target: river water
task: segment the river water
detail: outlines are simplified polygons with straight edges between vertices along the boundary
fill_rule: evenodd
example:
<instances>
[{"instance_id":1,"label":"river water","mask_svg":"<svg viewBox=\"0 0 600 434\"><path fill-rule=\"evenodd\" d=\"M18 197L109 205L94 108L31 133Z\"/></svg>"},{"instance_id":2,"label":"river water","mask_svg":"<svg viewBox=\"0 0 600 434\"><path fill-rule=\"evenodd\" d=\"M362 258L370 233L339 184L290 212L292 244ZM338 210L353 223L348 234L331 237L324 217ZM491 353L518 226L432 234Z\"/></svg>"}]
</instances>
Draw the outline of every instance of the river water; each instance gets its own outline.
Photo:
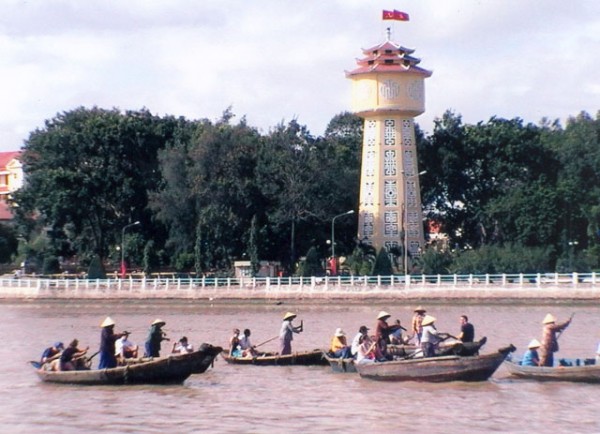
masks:
<instances>
[{"instance_id":1,"label":"river water","mask_svg":"<svg viewBox=\"0 0 600 434\"><path fill-rule=\"evenodd\" d=\"M90 345L90 354L98 350L101 321L109 314L116 322L116 331L127 329L132 332L130 339L143 345L149 324L157 317L166 321L165 330L173 341L185 334L196 347L203 342L225 346L234 327L251 329L255 345L277 335L285 311L295 311L304 322L305 332L294 337L293 350L308 350L327 347L335 328L342 327L351 339L362 323L373 329L378 311L385 309L408 326L414 306L396 304L327 302L305 304L300 302L218 303L191 301L62 301L1 302L0 310L5 338L0 351L5 368L0 376L0 433L78 433L199 432L238 433L345 432L349 433L418 431L430 433L508 432L513 433L587 433L600 432L600 386L585 384L547 384L510 379L502 366L488 382L434 384L373 382L352 374L334 374L329 367L265 367L228 365L220 358L207 373L190 377L183 385L168 386L89 387L42 384L26 361L38 359L42 350L56 340L69 341L78 337L81 346ZM531 338L541 338L541 320L548 311L563 321L575 312L573 323L560 339L561 349L559 357L593 357L600 337L598 326L600 306L568 305L478 304L460 305L428 304L427 311L438 318L438 330L458 334L458 315L467 313L476 329L476 338L489 337L483 353L491 352L512 342L520 356ZM276 340L261 346L264 350L277 350ZM164 342L163 352L170 350L169 342Z\"/></svg>"}]
</instances>

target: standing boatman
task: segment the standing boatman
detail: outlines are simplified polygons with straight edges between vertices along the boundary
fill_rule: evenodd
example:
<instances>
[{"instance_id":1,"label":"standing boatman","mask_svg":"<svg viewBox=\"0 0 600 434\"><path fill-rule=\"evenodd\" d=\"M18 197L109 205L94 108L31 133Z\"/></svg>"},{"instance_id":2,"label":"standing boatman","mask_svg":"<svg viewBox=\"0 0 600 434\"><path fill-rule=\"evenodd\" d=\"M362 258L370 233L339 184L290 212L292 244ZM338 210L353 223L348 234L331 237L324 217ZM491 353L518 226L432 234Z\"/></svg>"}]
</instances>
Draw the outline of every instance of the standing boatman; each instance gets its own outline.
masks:
<instances>
[{"instance_id":1,"label":"standing boatman","mask_svg":"<svg viewBox=\"0 0 600 434\"><path fill-rule=\"evenodd\" d=\"M280 355L286 355L291 354L291 342L293 339L293 333L299 333L303 331L303 323L299 326L293 326L292 321L297 315L291 312L287 312L284 316L280 331L279 340L280 338Z\"/></svg>"},{"instance_id":2,"label":"standing boatman","mask_svg":"<svg viewBox=\"0 0 600 434\"><path fill-rule=\"evenodd\" d=\"M115 322L109 317L106 318L101 325L102 330L101 334L100 351L100 359L98 369L113 368L117 366L117 363L115 353L115 342L122 337L124 333L115 334L114 331Z\"/></svg>"},{"instance_id":3,"label":"standing boatman","mask_svg":"<svg viewBox=\"0 0 600 434\"><path fill-rule=\"evenodd\" d=\"M552 367L554 363L554 359L553 354L559 350L557 334L561 332L568 327L571 321L571 318L563 323L556 324L556 318L548 312L543 321L543 332L540 350L540 366Z\"/></svg>"}]
</instances>

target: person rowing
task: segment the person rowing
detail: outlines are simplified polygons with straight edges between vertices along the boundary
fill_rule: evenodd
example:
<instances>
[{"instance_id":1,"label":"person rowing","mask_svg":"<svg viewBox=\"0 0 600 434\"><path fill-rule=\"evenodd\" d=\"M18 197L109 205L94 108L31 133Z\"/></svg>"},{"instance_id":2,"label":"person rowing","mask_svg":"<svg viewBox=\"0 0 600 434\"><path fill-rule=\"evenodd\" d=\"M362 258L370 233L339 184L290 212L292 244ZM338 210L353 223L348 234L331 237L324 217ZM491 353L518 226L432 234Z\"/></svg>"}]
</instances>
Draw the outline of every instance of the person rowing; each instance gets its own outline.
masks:
<instances>
[{"instance_id":1,"label":"person rowing","mask_svg":"<svg viewBox=\"0 0 600 434\"><path fill-rule=\"evenodd\" d=\"M293 333L301 333L303 330L303 323L299 326L294 326L292 323L293 319L297 316L296 314L291 312L287 312L284 316L280 331L279 337L280 341L280 355L289 355L292 351L291 346L291 342L293 339Z\"/></svg>"},{"instance_id":2,"label":"person rowing","mask_svg":"<svg viewBox=\"0 0 600 434\"><path fill-rule=\"evenodd\" d=\"M452 336L446 333L440 333L436 328L434 324L436 320L436 318L430 315L425 315L422 321L422 325L421 348L423 353L423 357L435 357L435 349L439 343Z\"/></svg>"},{"instance_id":3,"label":"person rowing","mask_svg":"<svg viewBox=\"0 0 600 434\"><path fill-rule=\"evenodd\" d=\"M572 317L566 321L558 324L556 323L557 319L548 312L543 321L543 332L540 350L540 366L552 367L554 364L554 358L553 354L559 350L558 337L571 323Z\"/></svg>"}]
</instances>

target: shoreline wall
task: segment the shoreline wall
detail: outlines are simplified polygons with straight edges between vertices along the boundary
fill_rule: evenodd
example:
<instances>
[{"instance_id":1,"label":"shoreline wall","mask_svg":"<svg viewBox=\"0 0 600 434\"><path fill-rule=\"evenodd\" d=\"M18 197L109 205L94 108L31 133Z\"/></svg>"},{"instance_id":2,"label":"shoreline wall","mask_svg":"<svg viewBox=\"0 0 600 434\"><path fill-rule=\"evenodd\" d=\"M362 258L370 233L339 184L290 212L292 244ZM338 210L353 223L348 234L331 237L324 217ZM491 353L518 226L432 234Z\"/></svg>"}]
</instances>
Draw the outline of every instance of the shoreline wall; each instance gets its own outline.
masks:
<instances>
[{"instance_id":1,"label":"shoreline wall","mask_svg":"<svg viewBox=\"0 0 600 434\"><path fill-rule=\"evenodd\" d=\"M595 275L539 275L398 276L353 277L295 278L155 279L59 279L0 279L0 299L204 299L208 300L283 299L375 299L419 300L436 299L459 300L495 299L502 300L514 299L583 300L600 300L600 282Z\"/></svg>"}]
</instances>

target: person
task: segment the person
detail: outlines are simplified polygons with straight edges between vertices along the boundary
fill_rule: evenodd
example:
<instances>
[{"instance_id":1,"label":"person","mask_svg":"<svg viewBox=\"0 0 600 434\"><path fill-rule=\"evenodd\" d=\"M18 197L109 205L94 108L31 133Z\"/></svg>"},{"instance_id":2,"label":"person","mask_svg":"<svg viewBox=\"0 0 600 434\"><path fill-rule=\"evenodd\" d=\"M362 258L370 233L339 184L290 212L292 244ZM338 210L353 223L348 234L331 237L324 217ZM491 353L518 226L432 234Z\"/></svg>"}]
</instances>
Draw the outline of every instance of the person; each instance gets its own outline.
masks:
<instances>
[{"instance_id":1,"label":"person","mask_svg":"<svg viewBox=\"0 0 600 434\"><path fill-rule=\"evenodd\" d=\"M528 351L526 351L521 361L521 365L526 366L540 366L540 361L537 349L540 348L540 342L536 339L532 339L528 345Z\"/></svg>"},{"instance_id":2,"label":"person","mask_svg":"<svg viewBox=\"0 0 600 434\"><path fill-rule=\"evenodd\" d=\"M463 342L474 342L474 327L469 321L467 315L462 314L460 317L461 331L457 339Z\"/></svg>"},{"instance_id":3,"label":"person","mask_svg":"<svg viewBox=\"0 0 600 434\"><path fill-rule=\"evenodd\" d=\"M563 323L556 324L556 318L552 315L549 312L545 317L542 323L544 324L540 350L541 354L540 361L540 366L552 367L554 363L554 353L559 350L557 335L569 326L571 319L570 319Z\"/></svg>"},{"instance_id":4,"label":"person","mask_svg":"<svg viewBox=\"0 0 600 434\"><path fill-rule=\"evenodd\" d=\"M192 353L194 350L192 345L188 343L188 340L186 336L183 336L178 342L173 344L172 353L177 354L185 354Z\"/></svg>"},{"instance_id":5,"label":"person","mask_svg":"<svg viewBox=\"0 0 600 434\"><path fill-rule=\"evenodd\" d=\"M242 357L254 357L258 355L258 353L252 344L250 340L251 333L250 329L245 328L243 332L243 336L239 339L239 345L242 351Z\"/></svg>"},{"instance_id":6,"label":"person","mask_svg":"<svg viewBox=\"0 0 600 434\"><path fill-rule=\"evenodd\" d=\"M45 349L42 354L40 360L40 365L50 362L59 358L61 353L64 349L64 344L61 342L55 342L53 345Z\"/></svg>"},{"instance_id":7,"label":"person","mask_svg":"<svg viewBox=\"0 0 600 434\"><path fill-rule=\"evenodd\" d=\"M382 358L387 358L387 345L389 342L389 335L401 327L398 325L388 325L387 320L391 316L388 312L384 311L380 311L378 315L377 320L375 336L375 340L378 345L378 352L384 357Z\"/></svg>"},{"instance_id":8,"label":"person","mask_svg":"<svg viewBox=\"0 0 600 434\"><path fill-rule=\"evenodd\" d=\"M408 343L408 339L404 336L403 331L407 331L406 330L401 324L401 320L397 319L395 324L398 328L389 335L390 344L397 345L404 345Z\"/></svg>"},{"instance_id":9,"label":"person","mask_svg":"<svg viewBox=\"0 0 600 434\"><path fill-rule=\"evenodd\" d=\"M358 349L358 348L360 344L360 340L361 336L368 336L368 333L369 329L365 326L364 325L359 328L359 332L357 333L353 339L351 346L351 353L353 357L357 357Z\"/></svg>"},{"instance_id":10,"label":"person","mask_svg":"<svg viewBox=\"0 0 600 434\"><path fill-rule=\"evenodd\" d=\"M337 328L332 339L330 346L330 352L333 358L341 358L345 359L348 358L352 358L351 347L347 343L346 336L342 328Z\"/></svg>"},{"instance_id":11,"label":"person","mask_svg":"<svg viewBox=\"0 0 600 434\"><path fill-rule=\"evenodd\" d=\"M377 348L378 344L376 340L372 340L368 335L369 334L360 335L358 349L357 347L356 363L360 364L373 363L377 360Z\"/></svg>"},{"instance_id":12,"label":"person","mask_svg":"<svg viewBox=\"0 0 600 434\"><path fill-rule=\"evenodd\" d=\"M79 350L78 345L79 343L77 339L74 339L64 351L63 350L60 357L59 370L62 371L70 371L75 370L81 367L81 364L77 363L77 359L79 359L85 355L90 347L88 347L84 350Z\"/></svg>"},{"instance_id":13,"label":"person","mask_svg":"<svg viewBox=\"0 0 600 434\"><path fill-rule=\"evenodd\" d=\"M116 351L115 346L115 342L123 336L123 333L114 333L114 329L115 323L113 319L107 316L101 325L102 330L101 333L101 338L99 354L100 358L98 368L99 369L113 368L117 366L117 360L115 355Z\"/></svg>"},{"instance_id":14,"label":"person","mask_svg":"<svg viewBox=\"0 0 600 434\"><path fill-rule=\"evenodd\" d=\"M300 326L293 326L292 321L297 315L291 312L287 312L284 316L279 335L280 347L279 351L280 355L286 355L291 354L292 350L291 347L291 343L293 339L293 333L301 333L303 329L302 323Z\"/></svg>"},{"instance_id":15,"label":"person","mask_svg":"<svg viewBox=\"0 0 600 434\"><path fill-rule=\"evenodd\" d=\"M167 323L160 319L155 319L151 325L147 339L145 343L145 357L160 357L161 343L163 341L170 341L170 339L166 337L166 333L161 328Z\"/></svg>"},{"instance_id":16,"label":"person","mask_svg":"<svg viewBox=\"0 0 600 434\"><path fill-rule=\"evenodd\" d=\"M419 346L421 344L422 326L422 321L426 313L426 311L421 305L414 309L414 314L412 320L412 324L411 328L413 335L415 339L415 345Z\"/></svg>"},{"instance_id":17,"label":"person","mask_svg":"<svg viewBox=\"0 0 600 434\"><path fill-rule=\"evenodd\" d=\"M242 351L240 347L240 338L239 340L240 330L236 328L234 329L233 330L233 335L230 339L229 344L229 355L232 357L241 357L242 355Z\"/></svg>"},{"instance_id":18,"label":"person","mask_svg":"<svg viewBox=\"0 0 600 434\"><path fill-rule=\"evenodd\" d=\"M128 339L130 334L131 333L127 331L123 331L123 336L116 341L116 346L115 355L122 360L130 358L138 358L138 346Z\"/></svg>"},{"instance_id":19,"label":"person","mask_svg":"<svg viewBox=\"0 0 600 434\"><path fill-rule=\"evenodd\" d=\"M440 334L435 327L434 322L437 321L435 317L429 315L425 315L422 320L421 326L422 326L421 344L421 348L423 353L423 357L435 357L435 346L441 341Z\"/></svg>"}]
</instances>

